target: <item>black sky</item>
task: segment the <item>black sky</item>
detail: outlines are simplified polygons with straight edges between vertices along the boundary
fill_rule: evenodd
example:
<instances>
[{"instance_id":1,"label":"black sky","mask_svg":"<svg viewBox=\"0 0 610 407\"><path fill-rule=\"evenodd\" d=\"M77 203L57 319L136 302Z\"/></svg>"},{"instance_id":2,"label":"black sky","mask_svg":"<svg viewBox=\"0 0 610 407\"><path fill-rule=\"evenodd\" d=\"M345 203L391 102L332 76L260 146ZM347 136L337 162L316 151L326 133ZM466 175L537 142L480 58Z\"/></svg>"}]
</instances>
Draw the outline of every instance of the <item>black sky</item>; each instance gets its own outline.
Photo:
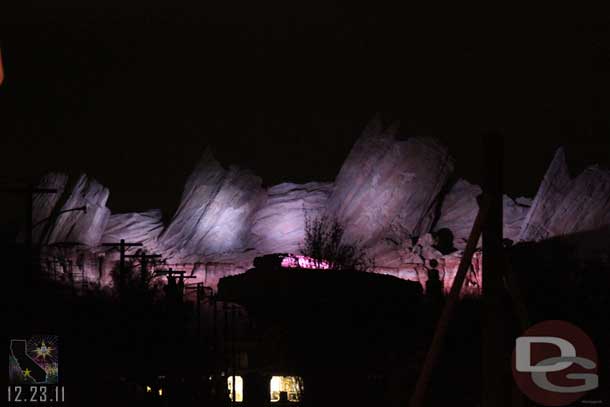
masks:
<instances>
[{"instance_id":1,"label":"black sky","mask_svg":"<svg viewBox=\"0 0 610 407\"><path fill-rule=\"evenodd\" d=\"M487 130L500 131L509 139L506 152L506 189L509 194L532 196L557 146L565 145L574 172L594 163L610 166L610 21L601 14L585 15L574 10L485 10L436 10L343 9L330 5L295 8L292 3L205 6L186 3L170 8L162 4L110 3L78 7L65 1L50 8L13 9L0 15L0 38L7 82L0 88L1 181L5 182L34 177L51 170L86 172L111 189L110 207L114 211L143 210L160 206L168 217L177 204L185 179L206 146L212 146L221 162L251 168L268 185L284 181L332 180L363 126L378 111L387 120L401 119L403 134L434 136L448 144L457 161L459 173L472 182L481 182L479 137ZM3 204L15 211L16 201L4 197Z\"/></svg>"}]
</instances>

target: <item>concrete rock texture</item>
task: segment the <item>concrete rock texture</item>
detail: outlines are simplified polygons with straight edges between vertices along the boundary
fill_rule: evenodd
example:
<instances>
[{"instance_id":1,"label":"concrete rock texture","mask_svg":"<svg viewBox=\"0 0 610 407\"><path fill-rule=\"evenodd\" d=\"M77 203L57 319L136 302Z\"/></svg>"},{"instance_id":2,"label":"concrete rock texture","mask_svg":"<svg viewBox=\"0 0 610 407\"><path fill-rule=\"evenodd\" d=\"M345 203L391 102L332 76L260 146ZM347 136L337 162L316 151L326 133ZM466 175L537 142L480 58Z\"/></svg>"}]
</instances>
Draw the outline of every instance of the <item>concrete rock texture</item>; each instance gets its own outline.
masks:
<instances>
[{"instance_id":1,"label":"concrete rock texture","mask_svg":"<svg viewBox=\"0 0 610 407\"><path fill-rule=\"evenodd\" d=\"M266 199L261 179L250 172L233 167L225 169L213 157L211 151L207 149L186 183L178 210L159 238L159 248L166 256L175 261L197 261L203 258L214 260L230 252L240 252L248 249L248 240L257 210Z\"/></svg>"},{"instance_id":2,"label":"concrete rock texture","mask_svg":"<svg viewBox=\"0 0 610 407\"><path fill-rule=\"evenodd\" d=\"M563 236L575 233L600 229L610 224L610 171L594 166L588 168L574 178L570 176L564 151L561 147L556 153L554 158L546 173L534 200L532 206L523 223L519 237L523 241L537 241L556 236Z\"/></svg>"},{"instance_id":3,"label":"concrete rock texture","mask_svg":"<svg viewBox=\"0 0 610 407\"><path fill-rule=\"evenodd\" d=\"M84 174L75 179L71 179L64 174L52 173L44 177L38 186L42 188L55 188L58 192L51 194L35 194L33 200L33 240L41 245L45 245L68 242L79 243L89 247L96 246L100 241L110 216L110 210L105 206L109 196L109 190L93 179Z\"/></svg>"},{"instance_id":4,"label":"concrete rock texture","mask_svg":"<svg viewBox=\"0 0 610 407\"><path fill-rule=\"evenodd\" d=\"M251 231L251 246L256 248L259 253L299 253L304 238L306 217L313 219L321 215L326 206L327 201L332 188L332 184L326 183L311 182L306 184L283 183L272 187L267 190L267 200L256 213Z\"/></svg>"},{"instance_id":5,"label":"concrete rock texture","mask_svg":"<svg viewBox=\"0 0 610 407\"><path fill-rule=\"evenodd\" d=\"M413 235L420 235L429 230L434 218L434 209L439 197L439 193L453 171L454 163L446 148L433 139L419 138L397 139L397 124L384 128L377 118L366 129L362 137L357 141L343 165L336 179L333 192L328 201L327 212L330 216L335 217L344 225L346 240L351 241L359 241L368 246L383 238L393 224L398 224Z\"/></svg>"},{"instance_id":6,"label":"concrete rock texture","mask_svg":"<svg viewBox=\"0 0 610 407\"><path fill-rule=\"evenodd\" d=\"M399 136L397 123L386 127L377 117L367 127L350 152L333 183L311 182L303 184L284 183L264 189L261 179L249 171L234 167L224 168L207 149L186 182L178 209L169 223L164 226L160 210L112 215L106 206L109 190L84 174L72 180L64 174L50 173L41 180L40 187L57 189L59 193L34 195L34 241L41 245L76 242L94 252L103 252L100 243L121 240L143 243L144 251L161 253L168 264L183 268L197 276L199 281L215 285L222 276L242 272L250 267L255 256L273 253L298 253L303 243L306 217L328 216L337 219L345 229L345 241L361 243L375 260L376 271L420 281L432 259L439 261L446 288L450 286L478 209L476 198L482 192L480 187L458 177L454 172L454 162L445 146L434 139ZM504 236L514 242L533 241L598 229L610 225L610 171L592 166L573 178L568 171L564 151L560 148L551 163L534 199L504 197ZM442 230L449 230L453 236L454 252L441 251L437 239ZM473 264L472 286L481 283ZM83 206L87 206L87 212L79 211L60 212Z\"/></svg>"},{"instance_id":7,"label":"concrete rock texture","mask_svg":"<svg viewBox=\"0 0 610 407\"><path fill-rule=\"evenodd\" d=\"M157 240L164 227L162 219L162 212L156 208L145 212L137 213L123 213L113 214L110 216L102 237L102 242L115 243L123 239L127 242L135 242L142 243L145 250L149 252L155 252L157 249Z\"/></svg>"}]
</instances>

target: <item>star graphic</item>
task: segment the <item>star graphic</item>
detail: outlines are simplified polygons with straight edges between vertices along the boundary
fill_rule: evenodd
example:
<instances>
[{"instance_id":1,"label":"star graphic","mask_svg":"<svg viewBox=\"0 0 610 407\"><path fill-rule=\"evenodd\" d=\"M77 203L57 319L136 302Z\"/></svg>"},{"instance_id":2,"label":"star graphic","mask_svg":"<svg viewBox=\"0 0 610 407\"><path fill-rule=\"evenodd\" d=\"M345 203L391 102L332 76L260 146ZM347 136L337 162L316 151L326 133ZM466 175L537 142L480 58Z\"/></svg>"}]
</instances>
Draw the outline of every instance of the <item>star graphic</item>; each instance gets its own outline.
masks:
<instances>
[{"instance_id":1,"label":"star graphic","mask_svg":"<svg viewBox=\"0 0 610 407\"><path fill-rule=\"evenodd\" d=\"M24 377L31 377L30 373L32 372L27 368L26 368L24 372Z\"/></svg>"},{"instance_id":2,"label":"star graphic","mask_svg":"<svg viewBox=\"0 0 610 407\"><path fill-rule=\"evenodd\" d=\"M47 357L51 357L53 352L54 348L50 346L47 346L44 341L42 341L40 346L34 349L35 357L37 358L41 358L45 361Z\"/></svg>"}]
</instances>

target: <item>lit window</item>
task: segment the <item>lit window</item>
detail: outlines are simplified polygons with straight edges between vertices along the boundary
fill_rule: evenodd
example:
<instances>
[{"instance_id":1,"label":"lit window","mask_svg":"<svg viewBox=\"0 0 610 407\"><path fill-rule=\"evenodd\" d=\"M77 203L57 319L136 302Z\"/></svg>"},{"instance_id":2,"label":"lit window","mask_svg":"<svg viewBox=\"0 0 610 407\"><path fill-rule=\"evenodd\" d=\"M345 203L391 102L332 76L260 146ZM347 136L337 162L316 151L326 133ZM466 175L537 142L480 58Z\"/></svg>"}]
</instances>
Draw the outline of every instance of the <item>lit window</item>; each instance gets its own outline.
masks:
<instances>
[{"instance_id":1,"label":"lit window","mask_svg":"<svg viewBox=\"0 0 610 407\"><path fill-rule=\"evenodd\" d=\"M271 402L285 401L296 402L301 401L301 397L303 390L303 382L301 378L296 376L273 376L270 382L270 392Z\"/></svg>"},{"instance_id":2,"label":"lit window","mask_svg":"<svg viewBox=\"0 0 610 407\"><path fill-rule=\"evenodd\" d=\"M233 401L233 379L234 377L235 389L235 402L243 402L243 380L241 376L227 376L227 382L230 400Z\"/></svg>"}]
</instances>

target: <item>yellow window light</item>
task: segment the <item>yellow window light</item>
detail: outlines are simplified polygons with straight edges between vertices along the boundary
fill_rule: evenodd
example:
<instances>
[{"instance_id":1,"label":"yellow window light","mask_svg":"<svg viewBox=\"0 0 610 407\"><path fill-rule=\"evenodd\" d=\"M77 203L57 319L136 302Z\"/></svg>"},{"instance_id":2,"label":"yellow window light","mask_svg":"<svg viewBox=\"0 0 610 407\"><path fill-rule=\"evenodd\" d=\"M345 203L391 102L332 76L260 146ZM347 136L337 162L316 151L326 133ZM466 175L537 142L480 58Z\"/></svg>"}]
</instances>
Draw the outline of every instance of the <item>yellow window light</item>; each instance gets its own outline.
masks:
<instances>
[{"instance_id":1,"label":"yellow window light","mask_svg":"<svg viewBox=\"0 0 610 407\"><path fill-rule=\"evenodd\" d=\"M243 378L240 376L235 376L235 402L243 402ZM233 376L227 376L227 383L229 394L230 400L233 401Z\"/></svg>"},{"instance_id":2,"label":"yellow window light","mask_svg":"<svg viewBox=\"0 0 610 407\"><path fill-rule=\"evenodd\" d=\"M270 383L270 401L273 402L284 401L297 402L301 401L303 390L303 381L301 377L295 376L272 376ZM285 393L285 400L282 400L282 393Z\"/></svg>"}]
</instances>

